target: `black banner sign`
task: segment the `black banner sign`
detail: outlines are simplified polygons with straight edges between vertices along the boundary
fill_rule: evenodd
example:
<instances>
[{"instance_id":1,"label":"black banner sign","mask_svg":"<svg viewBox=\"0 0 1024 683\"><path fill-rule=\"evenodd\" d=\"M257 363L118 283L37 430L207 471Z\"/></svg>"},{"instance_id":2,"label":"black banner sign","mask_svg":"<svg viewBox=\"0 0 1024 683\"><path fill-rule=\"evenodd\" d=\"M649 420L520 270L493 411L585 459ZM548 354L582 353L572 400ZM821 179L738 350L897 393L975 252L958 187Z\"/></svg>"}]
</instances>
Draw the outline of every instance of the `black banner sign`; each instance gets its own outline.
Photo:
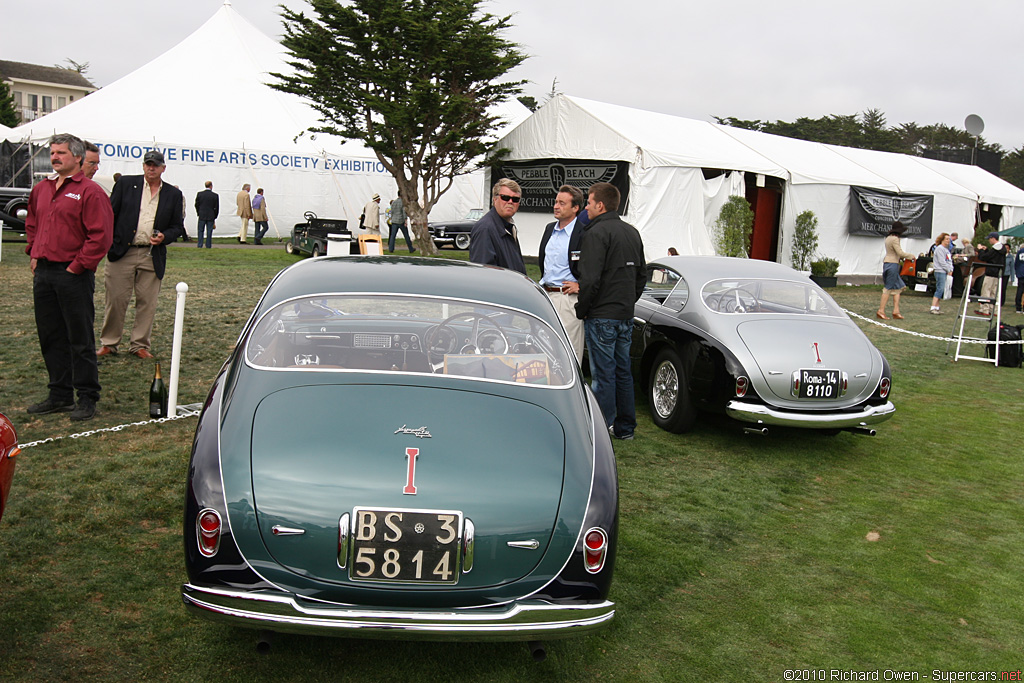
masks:
<instances>
[{"instance_id":1,"label":"black banner sign","mask_svg":"<svg viewBox=\"0 0 1024 683\"><path fill-rule=\"evenodd\" d=\"M557 190L562 184L578 187L585 195L590 186L598 182L610 182L618 188L622 196L618 214L626 213L629 189L628 162L568 159L544 159L518 162L500 162L491 169L491 186L502 178L511 178L521 186L523 193L519 211L548 213L552 211Z\"/></svg>"},{"instance_id":2,"label":"black banner sign","mask_svg":"<svg viewBox=\"0 0 1024 683\"><path fill-rule=\"evenodd\" d=\"M862 187L850 186L850 214L848 228L848 233L853 235L884 236L888 234L894 221L899 221L907 228L902 237L931 237L934 197L930 195L921 195L890 192Z\"/></svg>"}]
</instances>

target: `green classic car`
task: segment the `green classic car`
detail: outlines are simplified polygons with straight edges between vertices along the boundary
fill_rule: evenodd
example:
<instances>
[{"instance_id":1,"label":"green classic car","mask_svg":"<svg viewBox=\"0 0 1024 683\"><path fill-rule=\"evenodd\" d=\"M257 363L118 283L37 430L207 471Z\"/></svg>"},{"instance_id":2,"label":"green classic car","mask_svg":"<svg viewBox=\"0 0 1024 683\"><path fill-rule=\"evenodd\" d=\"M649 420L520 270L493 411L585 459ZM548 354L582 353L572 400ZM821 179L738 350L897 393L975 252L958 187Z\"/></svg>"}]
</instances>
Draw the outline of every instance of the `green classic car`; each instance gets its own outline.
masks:
<instances>
[{"instance_id":1,"label":"green classic car","mask_svg":"<svg viewBox=\"0 0 1024 683\"><path fill-rule=\"evenodd\" d=\"M615 610L608 597L614 565L618 512L617 470L609 436L549 299L535 283L515 271L439 259L369 256L324 258L299 262L281 272L267 288L212 388L197 427L188 478L184 535L188 581L181 592L186 606L198 615L271 631L381 638L533 641L586 633L608 624Z\"/></svg>"}]
</instances>

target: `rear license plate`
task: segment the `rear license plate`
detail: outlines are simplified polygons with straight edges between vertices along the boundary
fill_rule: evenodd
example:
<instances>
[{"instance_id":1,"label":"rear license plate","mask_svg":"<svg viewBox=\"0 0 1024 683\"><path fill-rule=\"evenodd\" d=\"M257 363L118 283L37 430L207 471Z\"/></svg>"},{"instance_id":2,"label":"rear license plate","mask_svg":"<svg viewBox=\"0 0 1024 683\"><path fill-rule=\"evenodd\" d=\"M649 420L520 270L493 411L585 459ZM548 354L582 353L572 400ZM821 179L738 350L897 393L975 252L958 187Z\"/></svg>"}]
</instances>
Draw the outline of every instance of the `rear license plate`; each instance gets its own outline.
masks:
<instances>
[{"instance_id":1,"label":"rear license plate","mask_svg":"<svg viewBox=\"0 0 1024 683\"><path fill-rule=\"evenodd\" d=\"M800 380L798 398L819 399L831 399L838 398L840 394L840 381L841 373L837 370L811 369L800 369L799 374Z\"/></svg>"},{"instance_id":2,"label":"rear license plate","mask_svg":"<svg viewBox=\"0 0 1024 683\"><path fill-rule=\"evenodd\" d=\"M355 508L353 518L350 578L355 581L450 584L457 584L459 576L462 523L462 513L458 511L434 511L370 508Z\"/></svg>"}]
</instances>

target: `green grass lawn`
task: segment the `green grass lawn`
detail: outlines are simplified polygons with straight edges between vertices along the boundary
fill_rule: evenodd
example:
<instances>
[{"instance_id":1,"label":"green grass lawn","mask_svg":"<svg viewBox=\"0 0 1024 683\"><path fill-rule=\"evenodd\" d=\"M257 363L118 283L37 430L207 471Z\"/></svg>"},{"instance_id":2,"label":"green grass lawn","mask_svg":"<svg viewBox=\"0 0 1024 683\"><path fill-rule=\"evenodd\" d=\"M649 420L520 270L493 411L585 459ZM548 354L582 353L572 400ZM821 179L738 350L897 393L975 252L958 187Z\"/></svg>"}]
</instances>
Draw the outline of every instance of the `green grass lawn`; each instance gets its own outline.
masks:
<instances>
[{"instance_id":1,"label":"green grass lawn","mask_svg":"<svg viewBox=\"0 0 1024 683\"><path fill-rule=\"evenodd\" d=\"M20 457L9 508L0 524L0 681L403 681L786 680L786 670L919 671L1018 671L1024 650L1024 573L1020 569L1024 532L1024 465L1021 454L1024 372L972 361L950 362L945 343L861 322L866 332L893 365L896 414L874 438L778 430L766 437L747 436L728 420L709 416L690 435L672 435L654 428L641 401L636 441L616 443L621 489L621 534L613 595L619 610L610 628L598 635L550 643L548 660L535 665L522 644L384 642L280 635L268 656L255 654L255 632L218 625L188 616L178 594L184 575L181 536L183 496L194 418L63 439L27 448ZM200 402L266 284L277 271L296 260L281 249L172 249L156 323L153 349L168 375L176 282L189 283L179 403ZM23 409L47 394L34 323L28 262L17 245L5 244L1 268L0 410L13 417L23 443L145 420L153 364L124 354L102 361L99 412L91 423L71 423L65 414L30 418ZM928 316L929 297L906 294L896 327L942 337L949 335L955 315ZM842 287L834 293L841 306L869 316L878 306L878 287ZM96 297L102 318L102 265Z\"/></svg>"}]
</instances>

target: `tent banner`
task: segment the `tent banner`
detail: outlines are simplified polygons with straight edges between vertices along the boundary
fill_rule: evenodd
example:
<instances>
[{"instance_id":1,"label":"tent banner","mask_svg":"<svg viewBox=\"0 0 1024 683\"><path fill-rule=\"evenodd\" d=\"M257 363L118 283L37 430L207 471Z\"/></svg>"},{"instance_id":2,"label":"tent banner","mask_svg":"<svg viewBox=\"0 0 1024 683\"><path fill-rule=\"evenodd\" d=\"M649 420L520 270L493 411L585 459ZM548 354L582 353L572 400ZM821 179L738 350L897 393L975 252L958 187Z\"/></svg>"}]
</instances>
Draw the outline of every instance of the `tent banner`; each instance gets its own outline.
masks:
<instances>
[{"instance_id":1,"label":"tent banner","mask_svg":"<svg viewBox=\"0 0 1024 683\"><path fill-rule=\"evenodd\" d=\"M154 149L162 152L168 164L188 164L210 166L223 166L262 169L281 169L319 173L335 172L380 175L389 175L385 167L376 159L356 159L251 150L229 150L173 145L161 145L111 141L95 141L102 157L126 161L135 160L141 161L147 151Z\"/></svg>"},{"instance_id":2,"label":"tent banner","mask_svg":"<svg viewBox=\"0 0 1024 683\"><path fill-rule=\"evenodd\" d=\"M850 235L884 236L889 233L894 222L899 221L907 228L902 237L930 237L932 230L934 196L891 192L855 186L851 186L848 231Z\"/></svg>"},{"instance_id":3,"label":"tent banner","mask_svg":"<svg viewBox=\"0 0 1024 683\"><path fill-rule=\"evenodd\" d=\"M519 211L538 213L551 213L559 186L564 185L576 186L585 194L590 186L598 182L610 182L619 189L621 196L619 215L626 212L629 191L628 162L572 159L540 159L520 162L500 162L491 168L491 187L501 178L508 178L517 182L523 190Z\"/></svg>"}]
</instances>

